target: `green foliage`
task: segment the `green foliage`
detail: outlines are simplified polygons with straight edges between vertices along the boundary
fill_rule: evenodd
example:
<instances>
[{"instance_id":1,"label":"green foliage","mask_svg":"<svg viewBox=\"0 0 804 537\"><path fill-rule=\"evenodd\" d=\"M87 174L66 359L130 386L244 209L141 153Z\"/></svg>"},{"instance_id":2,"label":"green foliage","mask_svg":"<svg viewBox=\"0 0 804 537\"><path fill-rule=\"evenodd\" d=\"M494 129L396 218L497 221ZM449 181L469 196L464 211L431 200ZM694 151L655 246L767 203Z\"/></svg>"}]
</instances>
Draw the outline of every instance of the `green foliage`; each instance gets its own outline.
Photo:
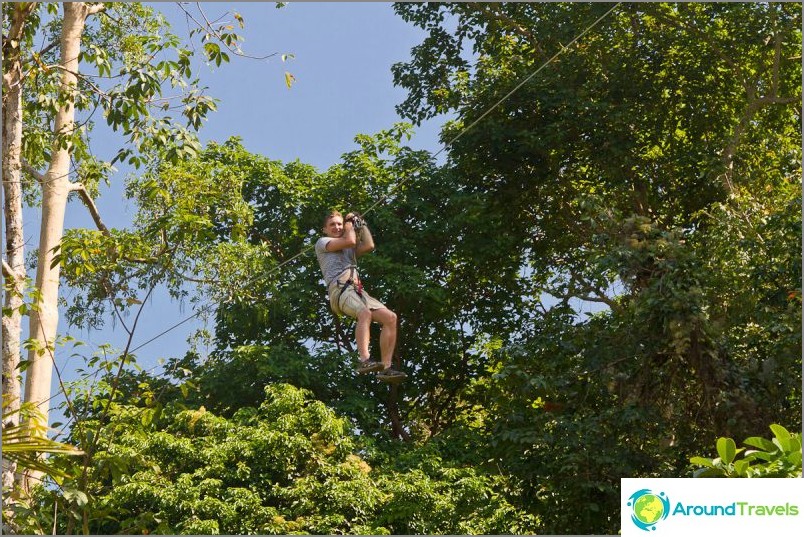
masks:
<instances>
[{"instance_id":1,"label":"green foliage","mask_svg":"<svg viewBox=\"0 0 804 537\"><path fill-rule=\"evenodd\" d=\"M127 196L137 199L140 208L132 229L108 231L67 230L56 260L61 263L66 278L73 287L85 290L67 309L68 319L77 326L99 326L111 307L123 312L138 304L143 291L159 284L164 284L173 298L182 299L190 296L195 302L204 296L203 291L212 288L220 295L238 288L250 274L271 268L273 259L266 245L248 243L246 235L253 221L253 210L242 197L241 189L251 170L239 170L232 161L244 150L234 141L220 146L213 144L197 159L177 165L165 163L141 176L132 178L127 185Z\"/></svg>"},{"instance_id":2,"label":"green foliage","mask_svg":"<svg viewBox=\"0 0 804 537\"><path fill-rule=\"evenodd\" d=\"M800 10L788 4L645 4L621 6L589 34L499 106L492 105L611 6L567 3L454 4L397 4L396 11L429 34L407 62L394 67L396 81L410 92L399 110L414 122L448 111L457 115L443 130L443 140L454 140L445 165L406 146L410 125L355 137L358 147L325 171L247 153L238 139L208 146L189 159L156 164L130 183L129 193L140 206L136 231L69 235L61 247L65 272L87 291L82 312L104 298L104 277L129 307L136 290L164 281L175 297L187 296L187 276L200 274L217 307L213 351L208 355L193 350L168 362L169 379L126 372L113 399L108 378L93 392L77 397L76 407L86 418L73 432L78 445L97 443L99 451L86 460L89 481L70 485L87 493L87 505L40 490L38 526L52 527L53 501L72 517L55 521L64 532L86 521L86 531L213 533L617 533L620 477L675 477L688 473L690 458L719 435L748 438L749 454L724 437L706 471L732 475L787 475L800 469L800 440L773 425L774 441L758 438L770 422L801 426L801 220L800 45ZM412 375L406 383L391 389L351 371L351 323L336 329L313 256L309 255L326 209L365 211L378 248L359 262L366 288L400 315L399 365ZM476 129L461 131L489 110Z\"/></svg>"},{"instance_id":3,"label":"green foliage","mask_svg":"<svg viewBox=\"0 0 804 537\"><path fill-rule=\"evenodd\" d=\"M58 88L62 70L52 67L59 64L57 45L37 49L41 43L58 43L62 19L45 4L38 7L26 22L23 49L23 68L27 75L24 107L23 156L34 168L39 168L49 160L53 139L63 146L70 142L77 173L76 181L81 182L94 197L100 181L108 181L116 161L139 167L160 158L173 162L197 155L200 145L192 132L198 129L207 114L216 108L215 100L204 94L190 67L193 51L191 47L182 45L178 37L171 32L166 20L151 7L138 3L109 3L95 16L89 18L81 38L80 69L76 90L63 95ZM101 116L108 127L122 136L123 144L111 161L100 160L90 149L96 114ZM75 107L80 125L70 136L51 132L52 122L61 104L71 102ZM175 108L170 102L174 97L182 103L179 118L173 115Z\"/></svg>"},{"instance_id":4,"label":"green foliage","mask_svg":"<svg viewBox=\"0 0 804 537\"><path fill-rule=\"evenodd\" d=\"M100 442L87 474L85 503L77 495L39 489L34 500L40 509L38 519L28 521L32 528L56 526L60 533L69 532L71 520L83 520L88 533L280 534L501 533L532 532L536 521L511 505L506 498L504 480L470 468L453 467L433 460L433 453L419 457L413 448L403 466L381 456L373 462L377 450L351 434L349 423L304 390L280 384L265 387L265 398L258 408L242 407L228 420L203 409L182 409L173 404L147 426L139 419L144 409L129 405L115 405L108 424L99 430ZM58 519L53 521L54 502L60 502Z\"/></svg>"},{"instance_id":5,"label":"green foliage","mask_svg":"<svg viewBox=\"0 0 804 537\"><path fill-rule=\"evenodd\" d=\"M702 457L692 457L689 462L699 467L694 473L692 477L735 477L739 478L758 477L790 478L802 476L802 446L800 433L791 433L780 425L774 424L769 427L775 437L769 440L763 437L750 437L743 442L748 448L737 448L733 439L722 437L717 440L717 452L719 457L713 459Z\"/></svg>"},{"instance_id":6,"label":"green foliage","mask_svg":"<svg viewBox=\"0 0 804 537\"><path fill-rule=\"evenodd\" d=\"M41 421L31 420L34 426L38 426L38 429L31 429L28 423L28 416L39 413L37 409L28 403L24 403L20 408L13 411L8 411L9 400L4 394L3 399L3 415L2 440L3 458L17 464L18 471L35 470L56 479L67 477L57 466L50 463L44 458L44 454L63 454L75 456L84 454L73 446L46 437L47 429L41 425ZM16 424L12 421L17 414L24 416L16 419Z\"/></svg>"},{"instance_id":7,"label":"green foliage","mask_svg":"<svg viewBox=\"0 0 804 537\"><path fill-rule=\"evenodd\" d=\"M439 207L451 246L448 285L469 299L473 332L488 330L487 339L504 342L484 363L488 370L461 383L467 408L479 407L494 450L490 456L528 491L521 504L539 515L547 533L617 533L618 480L622 476L676 476L713 433L753 436L773 422L800 424L801 341L800 88L800 10L784 4L655 4L621 5L574 46L509 97L502 98L611 6L596 4L399 4L395 11L428 33L408 62L394 65L395 82L409 91L398 111L415 122L449 111L458 117L445 125L441 138L451 142L447 170L451 190L441 196ZM579 316L597 302L601 311ZM476 129L462 130L483 116Z\"/></svg>"}]
</instances>

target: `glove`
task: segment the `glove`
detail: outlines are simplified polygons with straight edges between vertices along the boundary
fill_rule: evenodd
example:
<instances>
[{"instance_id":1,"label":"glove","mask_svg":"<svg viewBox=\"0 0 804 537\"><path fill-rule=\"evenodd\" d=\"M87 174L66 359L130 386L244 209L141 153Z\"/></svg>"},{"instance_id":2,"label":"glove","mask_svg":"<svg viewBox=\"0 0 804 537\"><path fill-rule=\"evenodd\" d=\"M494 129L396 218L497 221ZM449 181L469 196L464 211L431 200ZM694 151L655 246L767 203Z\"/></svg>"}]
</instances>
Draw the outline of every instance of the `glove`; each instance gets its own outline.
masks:
<instances>
[{"instance_id":1,"label":"glove","mask_svg":"<svg viewBox=\"0 0 804 537\"><path fill-rule=\"evenodd\" d=\"M360 231L365 223L363 219L358 215L354 215L352 218L353 228L354 226L355 231Z\"/></svg>"}]
</instances>

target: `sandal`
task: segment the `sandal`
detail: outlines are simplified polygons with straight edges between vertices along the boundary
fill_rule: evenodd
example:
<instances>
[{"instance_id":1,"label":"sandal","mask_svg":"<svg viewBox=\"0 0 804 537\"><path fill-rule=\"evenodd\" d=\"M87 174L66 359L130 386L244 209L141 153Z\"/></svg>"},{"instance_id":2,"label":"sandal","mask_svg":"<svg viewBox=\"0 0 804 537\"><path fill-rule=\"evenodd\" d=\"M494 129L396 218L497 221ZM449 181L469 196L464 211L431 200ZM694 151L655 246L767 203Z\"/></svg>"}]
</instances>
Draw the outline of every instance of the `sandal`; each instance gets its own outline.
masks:
<instances>
[{"instance_id":1,"label":"sandal","mask_svg":"<svg viewBox=\"0 0 804 537\"><path fill-rule=\"evenodd\" d=\"M389 367L377 373L377 377L380 381L392 384L397 384L403 382L407 378L407 374Z\"/></svg>"},{"instance_id":2,"label":"sandal","mask_svg":"<svg viewBox=\"0 0 804 537\"><path fill-rule=\"evenodd\" d=\"M359 360L355 368L356 372L359 374L365 374L382 370L383 366L381 363L368 359L366 360Z\"/></svg>"}]
</instances>

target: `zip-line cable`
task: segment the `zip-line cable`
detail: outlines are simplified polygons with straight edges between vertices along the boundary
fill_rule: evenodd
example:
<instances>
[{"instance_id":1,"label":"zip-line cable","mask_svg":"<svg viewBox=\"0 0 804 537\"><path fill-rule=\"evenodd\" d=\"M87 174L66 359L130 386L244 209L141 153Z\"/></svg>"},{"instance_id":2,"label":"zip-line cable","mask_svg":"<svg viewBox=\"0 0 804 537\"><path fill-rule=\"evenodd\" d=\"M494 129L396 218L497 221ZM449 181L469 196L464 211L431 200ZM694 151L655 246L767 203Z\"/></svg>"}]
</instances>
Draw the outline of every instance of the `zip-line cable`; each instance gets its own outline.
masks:
<instances>
[{"instance_id":1,"label":"zip-line cable","mask_svg":"<svg viewBox=\"0 0 804 537\"><path fill-rule=\"evenodd\" d=\"M433 159L443 152L486 117L493 111L556 59L596 26L622 4L618 2L565 45L561 45L560 49L489 108L461 131L432 156ZM284 266L307 253L315 244L311 244L305 247L296 254L251 281L244 285L249 286L274 273ZM397 182L395 186L384 196L378 199L361 214L368 213L381 203L385 201L404 184L409 181L413 174L420 170L424 167L420 165L408 173L406 177ZM201 314L206 309L202 308L199 311L179 322L135 348L131 352L139 349ZM230 296L225 302L232 300Z\"/></svg>"},{"instance_id":2,"label":"zip-line cable","mask_svg":"<svg viewBox=\"0 0 804 537\"><path fill-rule=\"evenodd\" d=\"M541 71L567 50L571 46L620 6L621 2L619 2L599 17L566 45L562 45L561 49L520 82L476 119L464 128L438 151L432 155L433 159L444 151L486 117ZM176 323L170 327L130 350L126 354L131 353L151 343L189 321L197 317L206 311L216 311L219 306L212 308L208 306L203 306L195 313ZM264 277L272 274L301 256L311 249L315 245L308 245L293 256L244 285L247 286L252 285ZM375 201L363 214L367 213L386 200L417 172L421 170L423 166L419 166L408 173L407 177L397 182L395 186L384 196ZM155 370L158 365L148 370L148 372ZM226 301L231 300L230 296Z\"/></svg>"},{"instance_id":3,"label":"zip-line cable","mask_svg":"<svg viewBox=\"0 0 804 537\"><path fill-rule=\"evenodd\" d=\"M438 151L432 155L433 160L444 151L480 122L494 110L534 77L542 70L593 28L619 6L622 2L618 2L568 43L567 45L562 45L560 49L551 57L494 104L470 124L464 128L453 138L449 141ZM412 174L421 169L421 166L415 169L405 178L399 181L395 187L384 197L378 200L366 210L363 214L367 213L380 203L385 200L404 183L408 181Z\"/></svg>"}]
</instances>

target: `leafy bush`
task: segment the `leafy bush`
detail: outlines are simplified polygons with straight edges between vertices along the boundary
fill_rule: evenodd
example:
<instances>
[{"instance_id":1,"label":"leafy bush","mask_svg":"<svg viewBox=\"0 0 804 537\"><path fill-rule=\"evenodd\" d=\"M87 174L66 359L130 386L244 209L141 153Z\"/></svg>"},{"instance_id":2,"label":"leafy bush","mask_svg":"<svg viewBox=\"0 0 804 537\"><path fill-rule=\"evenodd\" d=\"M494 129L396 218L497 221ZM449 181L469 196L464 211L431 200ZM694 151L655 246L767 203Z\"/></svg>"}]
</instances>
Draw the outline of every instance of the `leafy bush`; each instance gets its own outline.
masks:
<instances>
[{"instance_id":1,"label":"leafy bush","mask_svg":"<svg viewBox=\"0 0 804 537\"><path fill-rule=\"evenodd\" d=\"M780 425L774 424L769 427L775 436L770 440L760 437L750 437L745 440L743 444L756 449L737 448L734 439L722 437L718 439L716 447L719 457L713 459L702 457L694 457L689 460L693 464L701 467L694 472L693 477L767 477L782 478L802 476L802 442L800 433L792 434Z\"/></svg>"}]
</instances>

